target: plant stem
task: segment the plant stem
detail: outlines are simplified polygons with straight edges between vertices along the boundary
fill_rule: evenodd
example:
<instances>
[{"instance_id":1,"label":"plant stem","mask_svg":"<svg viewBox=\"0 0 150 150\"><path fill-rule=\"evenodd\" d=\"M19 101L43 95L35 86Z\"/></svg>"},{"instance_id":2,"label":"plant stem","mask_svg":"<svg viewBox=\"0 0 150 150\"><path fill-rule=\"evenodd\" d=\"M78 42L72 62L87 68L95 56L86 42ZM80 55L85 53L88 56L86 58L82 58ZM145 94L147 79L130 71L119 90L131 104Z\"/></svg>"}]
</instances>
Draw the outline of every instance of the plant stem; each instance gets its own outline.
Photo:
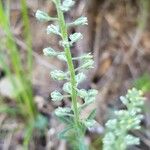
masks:
<instances>
[{"instance_id":1,"label":"plant stem","mask_svg":"<svg viewBox=\"0 0 150 150\"><path fill-rule=\"evenodd\" d=\"M77 94L76 87L77 85L75 77L75 69L73 63L72 57L70 49L70 45L68 44L67 43L64 47L64 49L67 61L68 68L70 76L70 80L72 89L71 96L72 102L72 106L74 114L74 121L77 135L75 137L78 149L79 150L86 150L87 148L84 143L84 136L85 130L82 128L81 127L79 114L79 110L77 106ZM61 35L63 42L68 43L69 43L68 36L67 24L66 24L63 11L60 8L61 4L61 0L55 0L54 2L56 6L57 12L58 21L60 29Z\"/></svg>"},{"instance_id":2,"label":"plant stem","mask_svg":"<svg viewBox=\"0 0 150 150\"><path fill-rule=\"evenodd\" d=\"M69 44L66 44L64 47L64 49L67 60L68 67L70 75L70 80L72 88L72 92L71 96L72 102L72 106L74 114L74 120L77 132L76 140L77 144L79 150L85 150L87 149L84 143L83 137L84 133L84 131L82 131L80 123L79 113L77 105L77 97L76 84L75 73L75 69L73 63L72 56L70 51L70 47ZM65 22L64 15L61 9L60 8L61 3L60 0L56 0L55 3L56 3L56 7L57 11L58 19L59 24L62 36L62 40L66 42L67 43L69 43L67 30L67 26Z\"/></svg>"},{"instance_id":3,"label":"plant stem","mask_svg":"<svg viewBox=\"0 0 150 150\"><path fill-rule=\"evenodd\" d=\"M70 51L70 47L69 45L65 45L64 48L65 53L67 60L68 67L70 74L70 80L72 88L72 92L71 96L72 100L72 104L75 117L74 120L78 128L79 124L79 115L77 105L77 99L76 84L75 75L75 71L72 59L72 56ZM69 43L68 39L67 26L65 22L64 15L61 9L60 8L61 3L60 0L56 0L55 3L56 1L56 7L57 11L58 19L59 24L62 36L62 40L66 42L67 43Z\"/></svg>"},{"instance_id":4,"label":"plant stem","mask_svg":"<svg viewBox=\"0 0 150 150\"><path fill-rule=\"evenodd\" d=\"M32 70L33 64L32 59L33 61L32 56L32 38L30 32L31 32L30 29L30 21L28 15L27 4L26 0L21 0L20 4L21 3L22 19L24 27L23 33L25 38L25 41L28 46L27 51L27 69L29 76L29 78L32 78Z\"/></svg>"}]
</instances>

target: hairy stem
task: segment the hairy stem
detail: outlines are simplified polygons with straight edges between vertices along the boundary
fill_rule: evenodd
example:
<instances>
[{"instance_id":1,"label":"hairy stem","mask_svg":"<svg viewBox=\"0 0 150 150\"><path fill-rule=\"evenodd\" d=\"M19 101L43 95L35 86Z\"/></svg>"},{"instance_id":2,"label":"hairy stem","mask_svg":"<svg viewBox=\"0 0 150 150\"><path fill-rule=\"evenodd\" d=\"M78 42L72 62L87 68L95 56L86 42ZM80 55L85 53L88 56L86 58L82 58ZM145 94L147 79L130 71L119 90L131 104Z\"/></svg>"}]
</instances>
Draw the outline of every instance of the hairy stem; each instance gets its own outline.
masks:
<instances>
[{"instance_id":1,"label":"hairy stem","mask_svg":"<svg viewBox=\"0 0 150 150\"><path fill-rule=\"evenodd\" d=\"M70 79L72 88L72 92L71 96L72 100L73 109L75 117L75 121L77 125L79 120L79 115L77 105L77 99L76 84L75 75L75 71L73 63L71 54L70 50L70 46L68 45L67 44L64 48L65 53L67 60L68 67L70 74ZM67 43L69 43L68 38L67 27L65 22L64 15L60 8L61 3L60 0L56 0L56 6L57 12L59 23L60 28L62 36L62 40L66 42Z\"/></svg>"},{"instance_id":2,"label":"hairy stem","mask_svg":"<svg viewBox=\"0 0 150 150\"><path fill-rule=\"evenodd\" d=\"M64 49L67 60L68 67L70 75L70 80L72 88L71 98L72 100L72 106L74 113L74 120L77 130L77 137L78 143L81 142L81 138L82 139L82 144L80 143L81 145L79 145L80 148L78 149L83 150L87 149L83 146L84 144L82 137L83 139L83 133L80 128L80 122L79 113L77 105L77 95L76 86L75 73L75 69L73 63L72 57L69 44L66 44L64 47ZM60 31L62 36L62 40L66 42L67 43L69 43L67 29L67 25L65 21L64 15L61 9L60 10L61 1L59 0L55 0L56 7L57 11L59 27L60 27Z\"/></svg>"}]
</instances>

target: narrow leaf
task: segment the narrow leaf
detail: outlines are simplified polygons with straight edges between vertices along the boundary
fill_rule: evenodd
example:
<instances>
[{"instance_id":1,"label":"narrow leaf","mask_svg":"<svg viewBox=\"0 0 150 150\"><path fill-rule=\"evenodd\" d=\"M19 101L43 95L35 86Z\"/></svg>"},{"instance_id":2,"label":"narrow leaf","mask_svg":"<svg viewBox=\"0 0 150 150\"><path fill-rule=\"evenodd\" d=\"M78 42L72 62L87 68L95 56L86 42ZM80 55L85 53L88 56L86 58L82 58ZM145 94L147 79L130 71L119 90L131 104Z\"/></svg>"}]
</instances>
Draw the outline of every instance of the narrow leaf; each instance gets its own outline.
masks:
<instances>
[{"instance_id":1,"label":"narrow leaf","mask_svg":"<svg viewBox=\"0 0 150 150\"><path fill-rule=\"evenodd\" d=\"M93 109L87 118L89 120L94 119L96 115L96 109Z\"/></svg>"}]
</instances>

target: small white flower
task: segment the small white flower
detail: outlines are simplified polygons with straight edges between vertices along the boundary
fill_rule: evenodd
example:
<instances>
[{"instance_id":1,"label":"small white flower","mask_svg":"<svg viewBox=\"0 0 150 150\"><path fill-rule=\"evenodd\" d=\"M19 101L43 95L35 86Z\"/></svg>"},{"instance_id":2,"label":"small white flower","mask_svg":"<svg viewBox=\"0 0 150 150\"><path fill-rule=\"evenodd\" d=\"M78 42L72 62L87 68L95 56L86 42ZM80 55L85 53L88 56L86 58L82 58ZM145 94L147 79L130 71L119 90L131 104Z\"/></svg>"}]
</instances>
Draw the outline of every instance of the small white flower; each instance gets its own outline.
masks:
<instances>
[{"instance_id":1,"label":"small white flower","mask_svg":"<svg viewBox=\"0 0 150 150\"><path fill-rule=\"evenodd\" d=\"M51 34L52 33L58 35L62 36L61 35L61 33L59 31L59 27L52 24L48 26L47 29L47 34Z\"/></svg>"},{"instance_id":2,"label":"small white flower","mask_svg":"<svg viewBox=\"0 0 150 150\"><path fill-rule=\"evenodd\" d=\"M83 36L81 33L73 33L75 34L71 34L69 37L71 41L70 43L71 45L84 37Z\"/></svg>"},{"instance_id":3,"label":"small white flower","mask_svg":"<svg viewBox=\"0 0 150 150\"><path fill-rule=\"evenodd\" d=\"M84 75L82 72L76 75L76 80L77 84L81 83L82 81L86 79L85 73Z\"/></svg>"},{"instance_id":4,"label":"small white flower","mask_svg":"<svg viewBox=\"0 0 150 150\"><path fill-rule=\"evenodd\" d=\"M37 11L35 15L37 19L38 20L42 22L45 22L50 21L51 18L47 13L40 10L37 10Z\"/></svg>"},{"instance_id":5,"label":"small white flower","mask_svg":"<svg viewBox=\"0 0 150 150\"><path fill-rule=\"evenodd\" d=\"M64 91L71 94L72 93L72 89L71 84L72 83L68 82L64 84L63 89Z\"/></svg>"},{"instance_id":6,"label":"small white flower","mask_svg":"<svg viewBox=\"0 0 150 150\"><path fill-rule=\"evenodd\" d=\"M57 57L59 59L65 61L67 61L66 57L64 52L62 52L58 54Z\"/></svg>"},{"instance_id":7,"label":"small white flower","mask_svg":"<svg viewBox=\"0 0 150 150\"><path fill-rule=\"evenodd\" d=\"M56 91L52 92L51 95L52 101L59 101L63 100L63 96L60 92Z\"/></svg>"},{"instance_id":8,"label":"small white flower","mask_svg":"<svg viewBox=\"0 0 150 150\"><path fill-rule=\"evenodd\" d=\"M73 25L77 26L80 25L88 25L88 22L87 17L85 17L81 16L81 17L77 19L72 23L70 24Z\"/></svg>"},{"instance_id":9,"label":"small white flower","mask_svg":"<svg viewBox=\"0 0 150 150\"><path fill-rule=\"evenodd\" d=\"M76 3L72 0L64 0L61 6L60 5L61 10L65 12L70 10L70 8Z\"/></svg>"},{"instance_id":10,"label":"small white flower","mask_svg":"<svg viewBox=\"0 0 150 150\"><path fill-rule=\"evenodd\" d=\"M57 52L53 49L50 47L46 48L45 49L44 47L43 52L45 56L56 56L57 54Z\"/></svg>"},{"instance_id":11,"label":"small white flower","mask_svg":"<svg viewBox=\"0 0 150 150\"><path fill-rule=\"evenodd\" d=\"M59 80L58 81L67 79L67 77L66 73L62 72L64 71L58 70L53 70L55 71L51 71L51 73L50 73L52 78L55 80Z\"/></svg>"},{"instance_id":12,"label":"small white flower","mask_svg":"<svg viewBox=\"0 0 150 150\"><path fill-rule=\"evenodd\" d=\"M87 60L89 61L84 62L84 64L82 66L83 69L89 69L93 68L94 61L91 59Z\"/></svg>"}]
</instances>

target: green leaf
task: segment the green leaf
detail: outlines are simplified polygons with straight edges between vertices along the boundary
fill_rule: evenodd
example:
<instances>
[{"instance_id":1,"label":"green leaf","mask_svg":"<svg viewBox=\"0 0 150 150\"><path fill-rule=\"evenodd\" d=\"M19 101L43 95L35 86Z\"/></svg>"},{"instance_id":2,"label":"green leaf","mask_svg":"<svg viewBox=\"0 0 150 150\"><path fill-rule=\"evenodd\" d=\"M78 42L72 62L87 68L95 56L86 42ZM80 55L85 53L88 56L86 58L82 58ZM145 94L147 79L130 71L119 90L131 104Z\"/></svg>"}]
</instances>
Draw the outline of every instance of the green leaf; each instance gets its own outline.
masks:
<instances>
[{"instance_id":1,"label":"green leaf","mask_svg":"<svg viewBox=\"0 0 150 150\"><path fill-rule=\"evenodd\" d=\"M145 93L149 91L150 91L150 75L148 73L144 73L144 74L134 81L134 86L139 90L141 90Z\"/></svg>"},{"instance_id":2,"label":"green leaf","mask_svg":"<svg viewBox=\"0 0 150 150\"><path fill-rule=\"evenodd\" d=\"M13 116L14 115L20 114L21 112L22 111L18 108L12 108L8 106L4 105L1 104L0 109L0 113L5 113Z\"/></svg>"},{"instance_id":3,"label":"green leaf","mask_svg":"<svg viewBox=\"0 0 150 150\"><path fill-rule=\"evenodd\" d=\"M35 126L34 122L31 122L26 126L24 134L23 148L23 149L27 150L25 149L28 149L28 146L33 134L33 131Z\"/></svg>"},{"instance_id":4,"label":"green leaf","mask_svg":"<svg viewBox=\"0 0 150 150\"><path fill-rule=\"evenodd\" d=\"M93 109L87 118L87 120L91 120L95 118L96 116L96 109Z\"/></svg>"},{"instance_id":5,"label":"green leaf","mask_svg":"<svg viewBox=\"0 0 150 150\"><path fill-rule=\"evenodd\" d=\"M92 53L86 53L88 54L84 54L81 56L72 58L72 60L79 60L79 59L83 61L84 62L86 62L94 58L93 57L91 54Z\"/></svg>"},{"instance_id":6,"label":"green leaf","mask_svg":"<svg viewBox=\"0 0 150 150\"><path fill-rule=\"evenodd\" d=\"M74 123L74 119L72 117L68 116L56 116L60 119L59 120L68 125L69 123L70 125Z\"/></svg>"},{"instance_id":7,"label":"green leaf","mask_svg":"<svg viewBox=\"0 0 150 150\"><path fill-rule=\"evenodd\" d=\"M93 59L93 55L90 54L92 53L87 53L89 54L85 54L81 56L84 63L85 62L86 62L92 59Z\"/></svg>"},{"instance_id":8,"label":"green leaf","mask_svg":"<svg viewBox=\"0 0 150 150\"><path fill-rule=\"evenodd\" d=\"M69 133L68 132L72 129L74 128L71 126L66 127L63 131L62 131L58 134L58 138L61 139L67 139L69 135Z\"/></svg>"},{"instance_id":9,"label":"green leaf","mask_svg":"<svg viewBox=\"0 0 150 150\"><path fill-rule=\"evenodd\" d=\"M55 115L59 117L66 116L72 116L71 112L71 108L67 107L57 107L59 108L55 109Z\"/></svg>"},{"instance_id":10,"label":"green leaf","mask_svg":"<svg viewBox=\"0 0 150 150\"><path fill-rule=\"evenodd\" d=\"M35 128L42 130L44 130L48 124L48 122L47 118L42 115L38 115L35 122Z\"/></svg>"},{"instance_id":11,"label":"green leaf","mask_svg":"<svg viewBox=\"0 0 150 150\"><path fill-rule=\"evenodd\" d=\"M93 119L89 119L89 120L84 121L84 125L88 128L89 128L93 127L96 123L97 122Z\"/></svg>"}]
</instances>

